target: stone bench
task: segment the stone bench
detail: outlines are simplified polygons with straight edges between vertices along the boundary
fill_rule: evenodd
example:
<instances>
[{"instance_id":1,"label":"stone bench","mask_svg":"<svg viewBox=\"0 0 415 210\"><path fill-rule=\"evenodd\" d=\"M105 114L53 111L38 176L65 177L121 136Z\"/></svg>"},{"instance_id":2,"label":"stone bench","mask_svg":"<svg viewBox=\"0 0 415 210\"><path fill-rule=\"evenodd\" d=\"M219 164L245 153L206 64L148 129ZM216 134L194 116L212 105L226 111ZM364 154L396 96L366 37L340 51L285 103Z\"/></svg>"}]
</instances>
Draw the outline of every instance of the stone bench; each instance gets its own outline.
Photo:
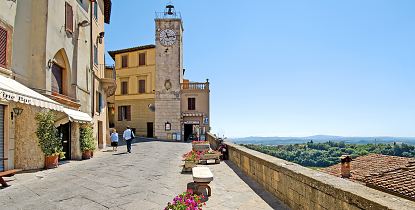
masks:
<instances>
[{"instance_id":1,"label":"stone bench","mask_svg":"<svg viewBox=\"0 0 415 210\"><path fill-rule=\"evenodd\" d=\"M206 192L206 188L208 191L208 196L211 196L211 189L209 185L212 180L213 182L213 175L209 168L207 167L195 167L192 169L193 179L193 180L195 184L195 190L197 194L201 194L204 192Z\"/></svg>"}]
</instances>

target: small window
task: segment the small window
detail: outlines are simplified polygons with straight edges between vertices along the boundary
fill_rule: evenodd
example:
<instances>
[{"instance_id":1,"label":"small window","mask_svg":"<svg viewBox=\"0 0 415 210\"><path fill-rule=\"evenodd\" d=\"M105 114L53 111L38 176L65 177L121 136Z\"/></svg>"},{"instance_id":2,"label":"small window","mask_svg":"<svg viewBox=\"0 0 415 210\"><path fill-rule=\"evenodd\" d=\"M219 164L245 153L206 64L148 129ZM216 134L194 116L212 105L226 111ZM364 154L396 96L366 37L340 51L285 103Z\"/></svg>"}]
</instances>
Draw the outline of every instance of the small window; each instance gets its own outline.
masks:
<instances>
[{"instance_id":1,"label":"small window","mask_svg":"<svg viewBox=\"0 0 415 210\"><path fill-rule=\"evenodd\" d=\"M196 108L196 99L194 98L188 98L188 110L195 110Z\"/></svg>"},{"instance_id":2,"label":"small window","mask_svg":"<svg viewBox=\"0 0 415 210\"><path fill-rule=\"evenodd\" d=\"M139 66L145 66L146 64L146 53L139 53Z\"/></svg>"},{"instance_id":3,"label":"small window","mask_svg":"<svg viewBox=\"0 0 415 210\"><path fill-rule=\"evenodd\" d=\"M118 121L131 121L131 106L119 106L118 109Z\"/></svg>"},{"instance_id":4,"label":"small window","mask_svg":"<svg viewBox=\"0 0 415 210\"><path fill-rule=\"evenodd\" d=\"M122 58L122 66L120 67L124 68L127 68L128 66L128 55L123 55Z\"/></svg>"},{"instance_id":5,"label":"small window","mask_svg":"<svg viewBox=\"0 0 415 210\"><path fill-rule=\"evenodd\" d=\"M71 34L73 31L73 11L72 6L68 3L66 1L65 6L65 27L66 31L70 32Z\"/></svg>"},{"instance_id":6,"label":"small window","mask_svg":"<svg viewBox=\"0 0 415 210\"><path fill-rule=\"evenodd\" d=\"M98 49L96 45L94 45L94 64L97 65L98 65Z\"/></svg>"},{"instance_id":7,"label":"small window","mask_svg":"<svg viewBox=\"0 0 415 210\"><path fill-rule=\"evenodd\" d=\"M121 94L123 95L127 95L128 93L128 82L125 81L121 83Z\"/></svg>"},{"instance_id":8,"label":"small window","mask_svg":"<svg viewBox=\"0 0 415 210\"><path fill-rule=\"evenodd\" d=\"M97 91L96 92L96 112L101 113L101 112L103 108L103 98L101 93Z\"/></svg>"},{"instance_id":9,"label":"small window","mask_svg":"<svg viewBox=\"0 0 415 210\"><path fill-rule=\"evenodd\" d=\"M146 89L145 84L146 86L145 80L139 80L139 93L141 94L146 92Z\"/></svg>"},{"instance_id":10,"label":"small window","mask_svg":"<svg viewBox=\"0 0 415 210\"><path fill-rule=\"evenodd\" d=\"M95 20L98 20L98 3L96 0L93 4L94 10L94 16Z\"/></svg>"},{"instance_id":11,"label":"small window","mask_svg":"<svg viewBox=\"0 0 415 210\"><path fill-rule=\"evenodd\" d=\"M7 30L1 27L0 28L0 66L5 67L6 67L7 63Z\"/></svg>"}]
</instances>

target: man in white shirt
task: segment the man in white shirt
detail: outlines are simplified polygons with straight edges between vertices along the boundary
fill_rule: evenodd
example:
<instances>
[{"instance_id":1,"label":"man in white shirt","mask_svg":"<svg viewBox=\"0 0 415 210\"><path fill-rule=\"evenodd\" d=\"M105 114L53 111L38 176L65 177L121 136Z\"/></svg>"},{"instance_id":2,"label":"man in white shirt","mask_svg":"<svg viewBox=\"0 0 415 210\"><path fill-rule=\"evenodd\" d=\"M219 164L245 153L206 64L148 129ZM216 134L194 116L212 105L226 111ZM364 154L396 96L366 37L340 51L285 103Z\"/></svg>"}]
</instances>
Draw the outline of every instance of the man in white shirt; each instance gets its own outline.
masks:
<instances>
[{"instance_id":1,"label":"man in white shirt","mask_svg":"<svg viewBox=\"0 0 415 210\"><path fill-rule=\"evenodd\" d=\"M124 132L123 134L123 138L124 138L127 144L127 152L130 153L131 153L131 145L132 141L135 137L133 132L128 125L127 128Z\"/></svg>"}]
</instances>

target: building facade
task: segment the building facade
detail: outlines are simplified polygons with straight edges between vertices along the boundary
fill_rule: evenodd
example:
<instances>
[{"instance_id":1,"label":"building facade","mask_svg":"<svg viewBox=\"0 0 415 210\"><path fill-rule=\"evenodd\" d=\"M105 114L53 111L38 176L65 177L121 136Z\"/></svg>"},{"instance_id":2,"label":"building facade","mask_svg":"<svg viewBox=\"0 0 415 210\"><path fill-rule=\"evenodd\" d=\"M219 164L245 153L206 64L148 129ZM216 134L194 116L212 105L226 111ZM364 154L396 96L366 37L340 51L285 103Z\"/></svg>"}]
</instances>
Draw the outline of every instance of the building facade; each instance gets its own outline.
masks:
<instances>
[{"instance_id":1,"label":"building facade","mask_svg":"<svg viewBox=\"0 0 415 210\"><path fill-rule=\"evenodd\" d=\"M6 53L7 63L0 71L4 73L2 79L0 105L2 102L3 132L3 152L3 158L7 164L4 169L20 168L25 170L43 168L44 164L44 156L38 145L35 133L37 126L34 118L37 113L43 110L53 110L57 118L55 124L59 130L66 158L77 160L81 159L79 132L81 123L93 123L98 146L105 147L105 136L107 120L106 103L107 94L115 87L114 78L112 86L110 81L105 79L104 68L100 71L100 65L104 66L104 49L103 40L104 22L109 23L111 8L111 0L70 0L62 1L48 0L28 1L18 0L16 1L2 1L0 5L1 23L8 21L7 27L7 48ZM101 121L103 128L98 127Z\"/></svg>"},{"instance_id":2,"label":"building facade","mask_svg":"<svg viewBox=\"0 0 415 210\"><path fill-rule=\"evenodd\" d=\"M117 84L117 91L111 106L114 114L110 118L110 123L118 130L123 130L128 126L135 130L137 135L172 140L185 140L192 134L206 140L205 135L210 129L209 115L209 82L203 83L197 83L184 79L183 56L183 24L180 14L176 13L172 5L168 5L165 12L157 13L155 20L155 45L148 45L108 52L115 61Z\"/></svg>"}]
</instances>

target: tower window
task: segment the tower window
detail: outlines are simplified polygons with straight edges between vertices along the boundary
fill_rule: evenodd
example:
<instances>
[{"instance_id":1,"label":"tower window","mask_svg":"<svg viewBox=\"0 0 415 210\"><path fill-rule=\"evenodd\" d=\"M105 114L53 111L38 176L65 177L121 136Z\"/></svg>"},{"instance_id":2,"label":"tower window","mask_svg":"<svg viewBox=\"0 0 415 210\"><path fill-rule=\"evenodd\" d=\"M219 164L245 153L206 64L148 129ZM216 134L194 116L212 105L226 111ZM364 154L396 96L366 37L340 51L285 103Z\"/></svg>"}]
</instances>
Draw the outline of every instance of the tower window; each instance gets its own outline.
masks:
<instances>
[{"instance_id":1,"label":"tower window","mask_svg":"<svg viewBox=\"0 0 415 210\"><path fill-rule=\"evenodd\" d=\"M196 98L188 98L188 110L196 110Z\"/></svg>"},{"instance_id":2,"label":"tower window","mask_svg":"<svg viewBox=\"0 0 415 210\"><path fill-rule=\"evenodd\" d=\"M124 68L127 68L128 66L128 55L123 55L122 58L122 66L120 67Z\"/></svg>"},{"instance_id":3,"label":"tower window","mask_svg":"<svg viewBox=\"0 0 415 210\"><path fill-rule=\"evenodd\" d=\"M139 66L145 66L146 64L146 53L139 53Z\"/></svg>"}]
</instances>

